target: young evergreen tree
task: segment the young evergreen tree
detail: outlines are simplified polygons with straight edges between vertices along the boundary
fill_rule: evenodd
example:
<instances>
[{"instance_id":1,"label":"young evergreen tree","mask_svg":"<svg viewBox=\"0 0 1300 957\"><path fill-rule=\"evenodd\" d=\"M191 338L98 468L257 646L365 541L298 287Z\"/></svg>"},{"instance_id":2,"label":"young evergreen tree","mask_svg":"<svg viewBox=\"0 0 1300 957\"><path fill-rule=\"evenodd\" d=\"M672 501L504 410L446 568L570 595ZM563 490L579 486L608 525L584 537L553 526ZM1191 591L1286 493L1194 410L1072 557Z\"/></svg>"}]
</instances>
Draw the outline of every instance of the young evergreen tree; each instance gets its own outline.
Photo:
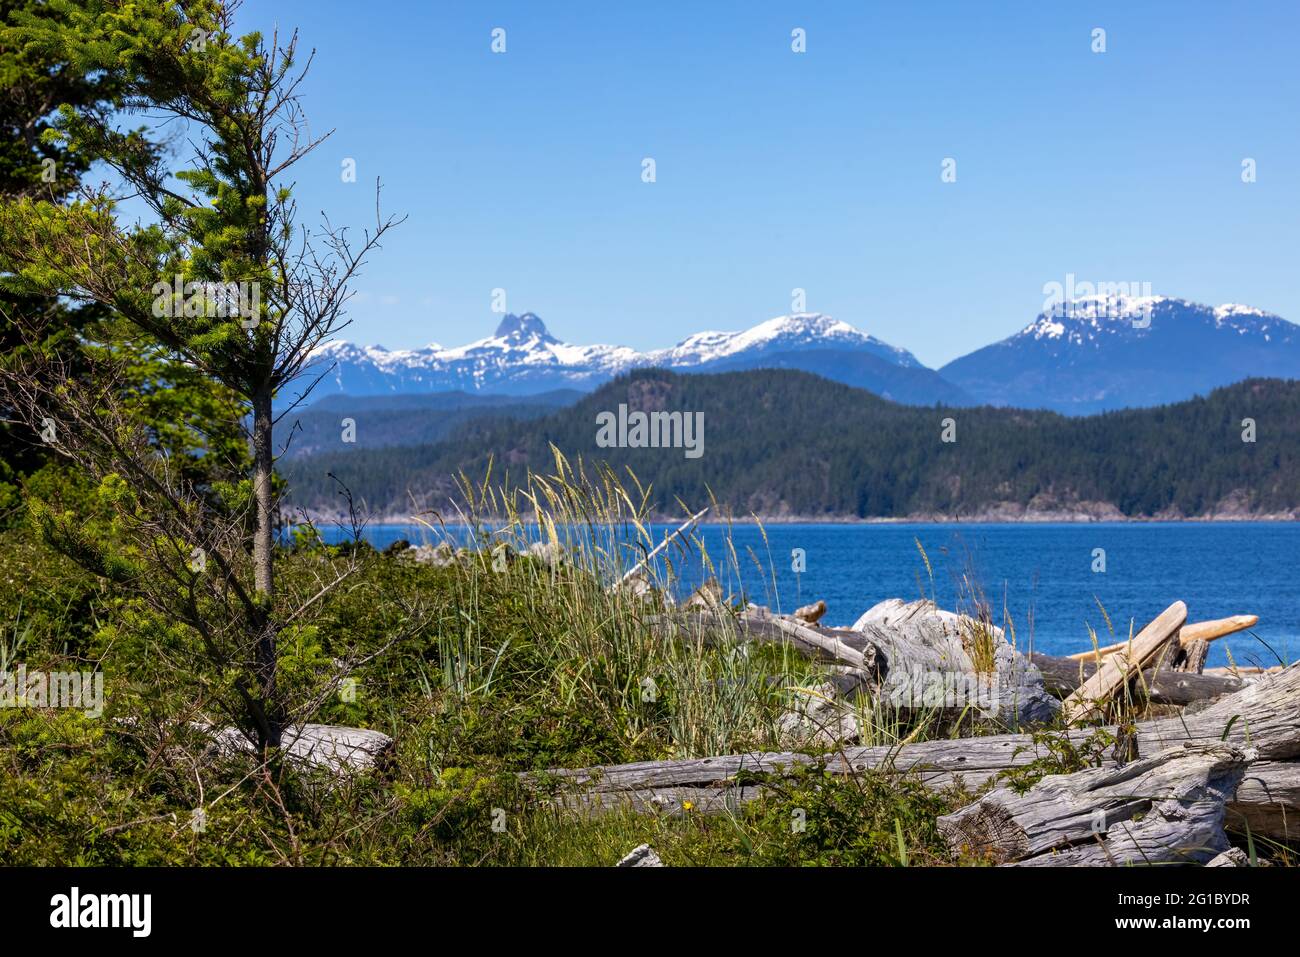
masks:
<instances>
[{"instance_id":1,"label":"young evergreen tree","mask_svg":"<svg viewBox=\"0 0 1300 957\"><path fill-rule=\"evenodd\" d=\"M144 590L153 606L187 624L237 700L236 716L261 749L276 748L293 713L277 680L277 638L321 596L277 596L275 570L277 507L274 477L276 400L306 376L313 349L343 326L350 281L395 220L380 217L356 244L327 222L316 232L299 226L286 172L323 140L309 137L297 93L306 70L297 65L297 38L234 33L235 4L222 0L50 1L40 13L18 11L0 42L40 62L65 62L80 75L104 78L110 104L65 102L42 138L85 164L101 162L114 172L118 182L62 201L57 196L19 195L0 204L0 271L17 294L64 297L110 310L118 330L130 332L97 351L94 381L79 381L62 358L32 348L30 363L4 374L9 402L50 444L88 469L116 511L122 544L88 539L73 517L34 503L38 520L50 538L97 573ZM130 378L132 350L142 350L237 397L251 432L248 474L212 493L176 464L120 398ZM194 152L174 169L161 139L168 129L181 130ZM27 343L38 344L47 326L41 316L19 317ZM128 222L120 202L126 196L144 204L150 215ZM144 128L124 129L123 118L147 118Z\"/></svg>"}]
</instances>

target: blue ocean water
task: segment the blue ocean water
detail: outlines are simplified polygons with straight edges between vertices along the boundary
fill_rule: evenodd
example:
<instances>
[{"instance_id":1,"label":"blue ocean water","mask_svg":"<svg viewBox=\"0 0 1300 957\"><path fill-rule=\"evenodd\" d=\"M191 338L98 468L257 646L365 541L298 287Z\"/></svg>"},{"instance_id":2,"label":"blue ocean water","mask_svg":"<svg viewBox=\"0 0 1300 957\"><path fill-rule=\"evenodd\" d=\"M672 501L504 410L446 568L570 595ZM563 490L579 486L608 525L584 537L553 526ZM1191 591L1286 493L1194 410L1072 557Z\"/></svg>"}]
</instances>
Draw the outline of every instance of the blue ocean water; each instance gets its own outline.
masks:
<instances>
[{"instance_id":1,"label":"blue ocean water","mask_svg":"<svg viewBox=\"0 0 1300 957\"><path fill-rule=\"evenodd\" d=\"M826 624L848 625L874 603L889 597L935 597L943 607L969 607L971 581L982 591L1000 625L1006 615L1014 624L1017 645L1054 655L1089 649L1089 624L1104 644L1128 637L1175 600L1186 601L1191 621L1241 614L1259 615L1257 627L1213 643L1210 665L1227 665L1229 651L1238 665L1290 663L1300 651L1300 596L1292 563L1300 554L1300 523L1178 523L1006 524L842 524L704 525L695 530L715 564L727 563L725 537L730 534L742 568L740 576L720 576L728 592L745 592L751 600L787 611L817 599L827 601ZM375 525L366 529L366 538L381 548L402 537L417 544L431 540L423 526ZM698 551L685 554L670 548L685 590L705 574ZM792 571L794 549L803 549L804 571ZM674 526L655 525L650 529L657 541ZM1104 550L1105 571L1094 571L1099 549Z\"/></svg>"}]
</instances>

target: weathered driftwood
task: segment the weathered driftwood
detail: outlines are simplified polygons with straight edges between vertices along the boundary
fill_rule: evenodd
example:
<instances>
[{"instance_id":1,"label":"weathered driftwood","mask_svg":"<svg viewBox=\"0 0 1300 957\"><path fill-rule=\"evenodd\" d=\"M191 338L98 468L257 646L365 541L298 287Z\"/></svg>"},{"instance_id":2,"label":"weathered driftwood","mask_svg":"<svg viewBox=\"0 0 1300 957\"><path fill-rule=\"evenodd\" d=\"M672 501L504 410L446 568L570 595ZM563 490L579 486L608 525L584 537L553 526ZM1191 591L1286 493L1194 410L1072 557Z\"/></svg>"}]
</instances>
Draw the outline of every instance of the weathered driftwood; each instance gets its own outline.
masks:
<instances>
[{"instance_id":1,"label":"weathered driftwood","mask_svg":"<svg viewBox=\"0 0 1300 957\"><path fill-rule=\"evenodd\" d=\"M649 552L635 565L630 569L612 586L612 590L637 578L649 567L650 562L674 540L692 527L710 510L711 506L707 506L689 518L670 534L666 535L663 541Z\"/></svg>"},{"instance_id":2,"label":"weathered driftwood","mask_svg":"<svg viewBox=\"0 0 1300 957\"><path fill-rule=\"evenodd\" d=\"M1287 665L1280 664L1266 667L1256 666L1244 666L1218 667L1204 669L1203 674L1224 677L1244 677L1278 673L1286 669Z\"/></svg>"},{"instance_id":3,"label":"weathered driftwood","mask_svg":"<svg viewBox=\"0 0 1300 957\"><path fill-rule=\"evenodd\" d=\"M723 783L710 786L645 787L626 790L564 790L555 797L556 805L593 817L615 811L670 817L737 814L743 806L761 797L765 789L760 785L739 786ZM1252 763L1226 807L1225 827L1232 832L1268 840L1292 843L1300 842L1300 762L1261 762ZM996 755L991 761L961 762L959 755L917 773L921 780L935 790L951 784L959 777L969 786L1017 766L1022 767L1044 754L1027 750L1002 766ZM768 767L771 774L806 762L792 760L788 764L776 760ZM843 771L844 763L832 762L831 770ZM888 766L883 761L875 767ZM1109 761L1105 767L1117 766Z\"/></svg>"},{"instance_id":4,"label":"weathered driftwood","mask_svg":"<svg viewBox=\"0 0 1300 957\"><path fill-rule=\"evenodd\" d=\"M793 617L807 624L815 624L824 616L827 610L826 604L824 600L819 600L799 608L793 613Z\"/></svg>"},{"instance_id":5,"label":"weathered driftwood","mask_svg":"<svg viewBox=\"0 0 1300 957\"><path fill-rule=\"evenodd\" d=\"M807 632L796 629L783 629L765 609L739 616L722 611L715 615L704 613L679 613L655 616L652 620L666 635L713 644L742 640L777 644L788 643L804 654L817 660L847 664L842 647L861 653L874 652L874 647L864 633L849 629L820 627ZM1133 683L1153 704L1184 705L1240 691L1244 684L1241 678L1219 673L1193 674L1147 667ZM1035 652L1025 657L1039 672L1046 690L1058 695L1068 695L1094 674L1099 666L1097 661L1050 656ZM857 691L861 682L849 682L848 690Z\"/></svg>"},{"instance_id":6,"label":"weathered driftwood","mask_svg":"<svg viewBox=\"0 0 1300 957\"><path fill-rule=\"evenodd\" d=\"M1174 670L1147 667L1134 681L1135 689L1143 693L1151 703L1184 706L1193 702L1215 698L1241 690L1246 685L1240 678L1203 674L1187 673ZM1029 656L1032 663L1039 669L1047 689L1057 694L1068 694L1074 691L1097 671L1099 663L1095 661L1083 661L1044 655L1036 652Z\"/></svg>"},{"instance_id":7,"label":"weathered driftwood","mask_svg":"<svg viewBox=\"0 0 1300 957\"><path fill-rule=\"evenodd\" d=\"M833 632L825 632L801 622L771 614L766 609L750 608L738 615L739 626L746 635L764 634L788 640L796 646L868 673L874 673L878 667L875 649L864 643L859 647L855 647Z\"/></svg>"},{"instance_id":8,"label":"weathered driftwood","mask_svg":"<svg viewBox=\"0 0 1300 957\"><path fill-rule=\"evenodd\" d=\"M309 723L297 728L286 729L282 737L282 749L290 759L312 767L322 768L337 775L371 769L382 763L391 753L395 742L388 735L372 730ZM255 746L237 729L225 728L213 733L214 745L221 750L252 752Z\"/></svg>"},{"instance_id":9,"label":"weathered driftwood","mask_svg":"<svg viewBox=\"0 0 1300 957\"><path fill-rule=\"evenodd\" d=\"M960 714L977 714L1017 728L1052 719L1060 705L1044 686L1042 677L1028 659L1012 647L998 628L936 607L929 601L907 603L892 598L873 607L850 629L818 627L753 606L734 616L724 609L658 615L652 620L670 636L710 643L744 640L786 644L814 659L838 663L861 672L881 701L900 709L935 710Z\"/></svg>"},{"instance_id":10,"label":"weathered driftwood","mask_svg":"<svg viewBox=\"0 0 1300 957\"><path fill-rule=\"evenodd\" d=\"M1237 847L1232 847L1207 862L1206 867L1242 867L1249 866L1249 859L1246 853Z\"/></svg>"},{"instance_id":11,"label":"weathered driftwood","mask_svg":"<svg viewBox=\"0 0 1300 957\"><path fill-rule=\"evenodd\" d=\"M647 844L641 844L614 865L618 867L664 867L663 862L656 852Z\"/></svg>"},{"instance_id":12,"label":"weathered driftwood","mask_svg":"<svg viewBox=\"0 0 1300 957\"><path fill-rule=\"evenodd\" d=\"M1186 646L1196 641L1210 641L1254 626L1258 621L1258 616L1250 615L1236 615L1227 618L1184 624L1179 633L1180 644ZM1089 660L1106 656L1125 649L1129 646L1129 642L1125 641L1098 648L1076 653L1069 656L1072 660Z\"/></svg>"},{"instance_id":13,"label":"weathered driftwood","mask_svg":"<svg viewBox=\"0 0 1300 957\"><path fill-rule=\"evenodd\" d=\"M1106 657L1096 672L1064 701L1063 710L1066 721L1074 723L1103 713L1107 701L1137 672L1163 652L1168 642L1173 639L1186 620L1187 609L1183 602L1177 600L1143 629L1126 648Z\"/></svg>"},{"instance_id":14,"label":"weathered driftwood","mask_svg":"<svg viewBox=\"0 0 1300 957\"><path fill-rule=\"evenodd\" d=\"M798 752L768 752L548 771L545 775L523 775L534 786L557 789L555 798L562 804L599 813L614 808L661 813L721 813L759 797L763 775L785 776L796 767L822 764L829 774L852 774L881 769L912 773L930 788L940 789L959 783L975 789L1001 773L1052 755L1047 745L1027 734L1004 734L961 739L920 742L899 747L846 747L820 757ZM1185 744L1254 747L1260 760L1251 767L1228 808L1228 826L1236 830L1249 826L1254 834L1279 839L1297 835L1300 810L1300 765L1289 761L1300 757L1300 666L1294 666L1217 700L1198 713L1137 723L1132 739L1139 760ZM1076 746L1084 743L1093 732L1077 728L1066 735ZM1114 767L1113 756L1104 761Z\"/></svg>"},{"instance_id":15,"label":"weathered driftwood","mask_svg":"<svg viewBox=\"0 0 1300 957\"><path fill-rule=\"evenodd\" d=\"M1089 769L1066 775L1048 775L1022 795L1003 785L955 813L938 818L938 827L953 851L985 858L997 864L1017 864L1021 866L1189 863L1206 863L1229 846L1224 830L1225 803L1235 792L1255 752L1222 745L1202 745L1167 750L1116 768Z\"/></svg>"},{"instance_id":16,"label":"weathered driftwood","mask_svg":"<svg viewBox=\"0 0 1300 957\"><path fill-rule=\"evenodd\" d=\"M1173 669L1178 672L1193 674L1200 674L1204 670L1210 648L1209 640L1203 639L1196 639L1181 646L1180 654L1173 664Z\"/></svg>"},{"instance_id":17,"label":"weathered driftwood","mask_svg":"<svg viewBox=\"0 0 1300 957\"><path fill-rule=\"evenodd\" d=\"M1186 743L1205 744L1223 743L1239 747L1256 747L1261 760L1281 761L1300 757L1300 664L1277 674L1265 676L1235 694L1224 697L1196 714L1138 722L1133 733L1140 757ZM1048 753L1028 734L1001 734L962 739L919 742L901 747L855 747L822 756L832 773L865 770L889 763L898 770L931 770L946 775L973 774L970 785L982 784L992 773L1033 761L1035 755ZM819 760L807 754L787 753L746 754L559 770L548 773L589 788L610 791L643 787L708 785L727 781L743 771L767 772ZM1093 732L1089 729L1074 729L1066 735L1072 743L1083 743Z\"/></svg>"},{"instance_id":18,"label":"weathered driftwood","mask_svg":"<svg viewBox=\"0 0 1300 957\"><path fill-rule=\"evenodd\" d=\"M871 607L852 627L877 649L877 681L882 698L898 708L932 709L936 706L955 712L973 709L983 716L1011 727L1025 727L1053 720L1060 708L1058 700L1045 689L1039 670L1007 640L1001 628L969 616L937 608L933 602L890 599Z\"/></svg>"},{"instance_id":19,"label":"weathered driftwood","mask_svg":"<svg viewBox=\"0 0 1300 957\"><path fill-rule=\"evenodd\" d=\"M1228 825L1231 830L1277 841L1300 843L1300 762L1257 761L1249 767L1228 808Z\"/></svg>"}]
</instances>

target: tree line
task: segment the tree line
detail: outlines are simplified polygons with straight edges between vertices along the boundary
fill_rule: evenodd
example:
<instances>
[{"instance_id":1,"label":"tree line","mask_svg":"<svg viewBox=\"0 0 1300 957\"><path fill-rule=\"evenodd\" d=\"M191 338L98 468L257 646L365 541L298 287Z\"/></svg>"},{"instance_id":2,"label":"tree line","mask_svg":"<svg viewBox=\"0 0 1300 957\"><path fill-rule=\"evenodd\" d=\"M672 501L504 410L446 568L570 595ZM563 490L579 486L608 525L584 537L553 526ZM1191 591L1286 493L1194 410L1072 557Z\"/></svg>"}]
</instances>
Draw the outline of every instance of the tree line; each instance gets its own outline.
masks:
<instances>
[{"instance_id":1,"label":"tree line","mask_svg":"<svg viewBox=\"0 0 1300 957\"><path fill-rule=\"evenodd\" d=\"M1178 404L1072 418L1049 412L1002 408L921 408L894 404L869 393L794 370L760 370L712 375L681 375L658 370L639 370L606 385L572 407L528 423L486 418L467 424L444 442L380 449L337 448L284 466L294 505L328 512L345 488L373 512L447 506L456 496L456 475L513 483L528 470L546 471L553 460L552 446L594 468L604 465L653 487L654 500L666 512L676 512L675 501L702 505L712 497L741 514L850 518L896 518L919 515L966 516L997 506L1069 509L1081 503L1105 503L1128 517L1197 516L1236 500L1241 509L1260 515L1300 508L1300 383L1251 379ZM704 455L689 459L678 449L597 447L597 417L619 407L703 412Z\"/></svg>"}]
</instances>

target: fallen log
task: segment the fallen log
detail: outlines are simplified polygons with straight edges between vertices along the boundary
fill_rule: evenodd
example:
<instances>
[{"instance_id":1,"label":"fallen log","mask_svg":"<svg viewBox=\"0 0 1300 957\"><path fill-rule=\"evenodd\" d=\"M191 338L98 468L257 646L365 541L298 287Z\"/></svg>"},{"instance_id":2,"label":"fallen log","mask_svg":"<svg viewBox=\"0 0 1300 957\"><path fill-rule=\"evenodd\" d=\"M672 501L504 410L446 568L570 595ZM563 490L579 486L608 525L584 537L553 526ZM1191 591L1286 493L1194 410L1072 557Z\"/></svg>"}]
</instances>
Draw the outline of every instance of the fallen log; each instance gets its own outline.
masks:
<instances>
[{"instance_id":1,"label":"fallen log","mask_svg":"<svg viewBox=\"0 0 1300 957\"><path fill-rule=\"evenodd\" d=\"M1207 668L1202 672L1208 675L1224 677L1257 676L1257 675L1278 673L1286 669L1288 665L1281 664L1267 667L1255 666L1238 666Z\"/></svg>"},{"instance_id":2,"label":"fallen log","mask_svg":"<svg viewBox=\"0 0 1300 957\"><path fill-rule=\"evenodd\" d=\"M1232 831L1292 844L1300 843L1300 763L1259 761L1250 766L1228 806L1228 826Z\"/></svg>"},{"instance_id":3,"label":"fallen log","mask_svg":"<svg viewBox=\"0 0 1300 957\"><path fill-rule=\"evenodd\" d=\"M683 522L674 532L665 536L664 540L647 553L644 557L625 573L621 577L610 589L614 590L635 579L647 569L651 561L673 541L691 528L710 510L711 506L707 506Z\"/></svg>"},{"instance_id":4,"label":"fallen log","mask_svg":"<svg viewBox=\"0 0 1300 957\"><path fill-rule=\"evenodd\" d=\"M1184 624L1179 633L1180 643L1185 647L1196 641L1210 641L1254 626L1258 621L1258 616L1250 615L1236 615L1227 618ZM1068 657L1074 660L1084 660L1107 656L1129 647L1129 642L1125 641L1102 647L1072 654Z\"/></svg>"},{"instance_id":5,"label":"fallen log","mask_svg":"<svg viewBox=\"0 0 1300 957\"><path fill-rule=\"evenodd\" d=\"M722 645L742 641L791 645L801 653L815 660L838 663L857 668L872 664L863 660L863 653L873 649L861 634L847 629L813 627L776 616L764 608L754 606L736 614L727 609L707 607L702 600L687 610L649 616L645 622L657 629L663 637L695 641L710 645Z\"/></svg>"},{"instance_id":6,"label":"fallen log","mask_svg":"<svg viewBox=\"0 0 1300 957\"><path fill-rule=\"evenodd\" d=\"M877 770L914 774L924 785L937 790L958 784L977 789L1001 773L1053 756L1048 743L1029 734L1004 734L961 739L919 742L902 746L846 747L822 756L796 752L765 752L573 769L554 769L541 774L520 775L532 788L554 788L558 804L597 813L616 808L672 814L727 812L760 796L763 776L787 777L795 768L820 765L831 775L849 775ZM1296 833L1300 802L1300 765L1288 761L1300 757L1300 666L1295 666L1218 700L1196 714L1139 722L1131 733L1138 760L1187 744L1254 748L1260 760L1253 765L1228 808L1228 824L1235 829L1249 826L1254 834L1283 840ZM1074 729L1061 734L1074 747L1085 745L1096 730ZM1114 756L1105 758L1102 766L1118 766ZM1115 736L1115 727L1102 731Z\"/></svg>"},{"instance_id":7,"label":"fallen log","mask_svg":"<svg viewBox=\"0 0 1300 957\"><path fill-rule=\"evenodd\" d=\"M844 665L861 673L875 696L895 708L978 715L1016 728L1053 720L1060 707L1056 698L1048 693L1036 668L1004 638L1001 629L936 607L931 601L905 602L892 598L873 607L850 629L822 628L753 606L733 616L724 610L659 615L650 620L669 636L715 643L742 640L787 644L812 658Z\"/></svg>"},{"instance_id":8,"label":"fallen log","mask_svg":"<svg viewBox=\"0 0 1300 957\"><path fill-rule=\"evenodd\" d=\"M1183 706L1191 703L1215 698L1241 690L1246 684L1239 678L1147 667L1135 681L1136 688L1144 692L1150 703ZM1045 687L1054 693L1067 695L1080 687L1099 668L1099 663L1045 655L1035 652L1029 656L1031 663L1038 668L1043 677Z\"/></svg>"},{"instance_id":9,"label":"fallen log","mask_svg":"<svg viewBox=\"0 0 1300 957\"><path fill-rule=\"evenodd\" d=\"M860 647L854 647L834 633L827 633L803 623L772 615L765 609L748 609L738 617L739 628L746 634L774 633L788 640L798 647L824 655L831 660L845 664L867 673L876 672L878 665L875 648L864 643Z\"/></svg>"},{"instance_id":10,"label":"fallen log","mask_svg":"<svg viewBox=\"0 0 1300 957\"><path fill-rule=\"evenodd\" d=\"M1183 602L1177 600L1143 629L1124 650L1106 657L1096 672L1065 700L1062 710L1067 723L1075 723L1102 713L1113 694L1127 682L1135 670L1140 672L1143 666L1159 656L1186 620L1187 608Z\"/></svg>"},{"instance_id":11,"label":"fallen log","mask_svg":"<svg viewBox=\"0 0 1300 957\"><path fill-rule=\"evenodd\" d=\"M393 739L382 732L366 729L308 723L296 728L287 728L282 735L281 749L291 760L307 766L326 770L336 775L364 771L379 766L391 753L394 746ZM235 728L224 728L212 733L213 744L221 751L253 753L256 749L252 742Z\"/></svg>"},{"instance_id":12,"label":"fallen log","mask_svg":"<svg viewBox=\"0 0 1300 957\"><path fill-rule=\"evenodd\" d=\"M555 796L555 805L592 817L619 811L665 817L733 815L765 793L765 786L721 783L703 786L644 787L627 790L564 791ZM1248 768L1234 795L1226 804L1225 828L1230 832L1290 844L1300 843L1300 762L1256 762ZM932 790L941 790L959 779L968 786L987 781L1001 772L1026 766L1044 753L1028 751L1003 765L998 760L961 763L957 757L945 762L946 770L932 764L924 770L913 769L921 781ZM771 774L808 762L791 760L788 764L777 762L768 768ZM842 773L845 765L833 761L828 771ZM888 768L887 759L875 767ZM1105 767L1118 767L1112 762Z\"/></svg>"},{"instance_id":13,"label":"fallen log","mask_svg":"<svg viewBox=\"0 0 1300 957\"><path fill-rule=\"evenodd\" d=\"M1088 769L1068 775L1048 775L1023 794L1002 785L959 811L938 818L938 827L953 852L1018 866L1081 866L1172 863L1207 863L1229 847L1224 828L1226 802L1235 792L1256 752L1220 745L1173 748L1117 768Z\"/></svg>"},{"instance_id":14,"label":"fallen log","mask_svg":"<svg viewBox=\"0 0 1300 957\"><path fill-rule=\"evenodd\" d=\"M1174 664L1174 670L1191 674L1201 674L1207 661L1210 648L1209 640L1204 639L1197 639L1181 645L1179 657Z\"/></svg>"},{"instance_id":15,"label":"fallen log","mask_svg":"<svg viewBox=\"0 0 1300 957\"><path fill-rule=\"evenodd\" d=\"M846 628L808 627L788 627L788 620L780 619L764 609L751 609L738 616L725 611L655 615L649 622L660 627L666 636L702 641L707 644L723 644L741 640L780 644L788 643L810 658L860 668L856 653L873 654L876 648L864 632ZM1242 690L1245 682L1221 669L1211 669L1200 675L1148 667L1135 682L1151 703L1183 706ZM1034 652L1024 657L1039 671L1046 690L1059 695L1069 695L1097 671L1100 662L1073 657L1060 657ZM1242 674L1257 674L1259 669L1240 669ZM868 663L868 673L875 668L873 657ZM859 683L853 682L853 690L857 690Z\"/></svg>"}]
</instances>

